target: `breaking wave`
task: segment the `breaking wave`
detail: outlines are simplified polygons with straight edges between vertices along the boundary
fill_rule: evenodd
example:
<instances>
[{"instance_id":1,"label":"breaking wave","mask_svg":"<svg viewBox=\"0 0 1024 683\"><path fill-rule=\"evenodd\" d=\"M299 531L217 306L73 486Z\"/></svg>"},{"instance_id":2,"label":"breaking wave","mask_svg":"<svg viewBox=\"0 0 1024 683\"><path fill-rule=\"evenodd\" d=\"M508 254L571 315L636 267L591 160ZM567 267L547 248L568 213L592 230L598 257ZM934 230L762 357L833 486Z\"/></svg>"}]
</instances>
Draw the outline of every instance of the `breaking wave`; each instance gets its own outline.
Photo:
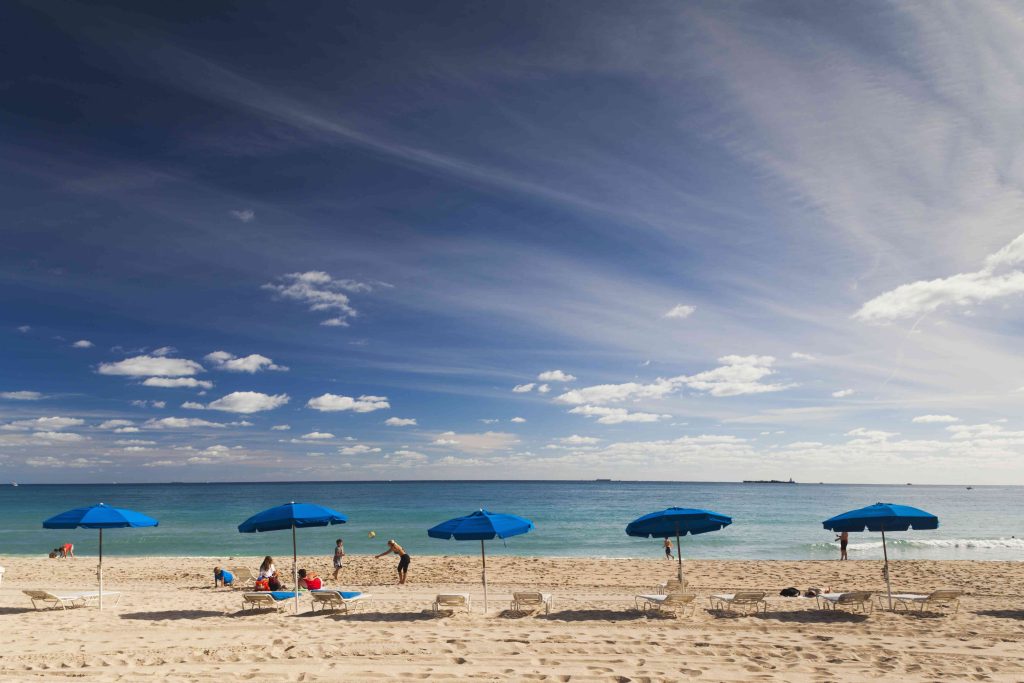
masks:
<instances>
[{"instance_id":1,"label":"breaking wave","mask_svg":"<svg viewBox=\"0 0 1024 683\"><path fill-rule=\"evenodd\" d=\"M965 549L982 551L989 550L1004 550L1009 549L1024 550L1024 538L1008 537L1010 538L982 539L897 539L887 541L887 546L891 549L905 548L910 549ZM881 540L848 544L848 552L879 551L882 547ZM839 546L838 542L825 542L813 544L816 549L826 549L837 550Z\"/></svg>"}]
</instances>

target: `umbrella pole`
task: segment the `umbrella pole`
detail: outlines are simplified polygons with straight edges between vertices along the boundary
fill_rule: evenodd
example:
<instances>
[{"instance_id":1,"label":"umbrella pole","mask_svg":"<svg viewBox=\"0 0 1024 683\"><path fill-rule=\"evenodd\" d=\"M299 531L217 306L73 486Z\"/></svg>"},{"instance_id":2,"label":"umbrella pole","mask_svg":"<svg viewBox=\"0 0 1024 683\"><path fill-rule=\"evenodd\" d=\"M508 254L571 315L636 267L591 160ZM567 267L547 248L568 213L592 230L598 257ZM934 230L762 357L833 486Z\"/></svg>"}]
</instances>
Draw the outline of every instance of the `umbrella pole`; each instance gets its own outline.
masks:
<instances>
[{"instance_id":1,"label":"umbrella pole","mask_svg":"<svg viewBox=\"0 0 1024 683\"><path fill-rule=\"evenodd\" d=\"M884 530L884 526L881 530L883 544L884 572L885 578L887 585L887 589L889 609L892 610L892 600L891 585L888 564L886 543Z\"/></svg>"},{"instance_id":2,"label":"umbrella pole","mask_svg":"<svg viewBox=\"0 0 1024 683\"><path fill-rule=\"evenodd\" d=\"M678 579L680 583L680 588L682 588L683 576L680 539L678 525L677 526L677 532L676 537L677 541L676 546L676 551L678 563Z\"/></svg>"},{"instance_id":3,"label":"umbrella pole","mask_svg":"<svg viewBox=\"0 0 1024 683\"><path fill-rule=\"evenodd\" d=\"M99 592L99 609L103 610L103 583L102 560L103 536L103 529L99 528L99 559L98 570Z\"/></svg>"},{"instance_id":4,"label":"umbrella pole","mask_svg":"<svg viewBox=\"0 0 1024 683\"><path fill-rule=\"evenodd\" d=\"M485 541L481 539L482 574L482 575L482 577L484 592L484 613L487 614L488 604L487 582L486 569Z\"/></svg>"},{"instance_id":5,"label":"umbrella pole","mask_svg":"<svg viewBox=\"0 0 1024 683\"><path fill-rule=\"evenodd\" d=\"M298 586L297 550L296 533L296 528L294 523L292 524L293 544L293 584L294 598L295 614L297 615L299 611Z\"/></svg>"}]
</instances>

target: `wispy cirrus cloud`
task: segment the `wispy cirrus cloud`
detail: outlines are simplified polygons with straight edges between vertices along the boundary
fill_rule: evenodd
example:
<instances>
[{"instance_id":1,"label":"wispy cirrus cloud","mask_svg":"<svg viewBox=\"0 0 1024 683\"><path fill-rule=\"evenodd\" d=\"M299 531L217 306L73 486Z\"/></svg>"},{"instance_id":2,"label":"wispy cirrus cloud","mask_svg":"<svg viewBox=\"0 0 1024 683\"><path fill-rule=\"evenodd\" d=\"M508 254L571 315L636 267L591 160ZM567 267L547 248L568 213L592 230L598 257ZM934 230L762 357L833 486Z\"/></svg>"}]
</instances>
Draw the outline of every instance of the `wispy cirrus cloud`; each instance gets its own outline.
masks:
<instances>
[{"instance_id":1,"label":"wispy cirrus cloud","mask_svg":"<svg viewBox=\"0 0 1024 683\"><path fill-rule=\"evenodd\" d=\"M261 288L273 292L280 298L294 301L307 305L310 311L335 313L335 315L322 321L322 326L349 326L348 319L358 315L356 309L352 307L349 294L372 292L375 285L350 279L337 279L323 271L308 271L287 274L282 276L275 282L264 284Z\"/></svg>"}]
</instances>

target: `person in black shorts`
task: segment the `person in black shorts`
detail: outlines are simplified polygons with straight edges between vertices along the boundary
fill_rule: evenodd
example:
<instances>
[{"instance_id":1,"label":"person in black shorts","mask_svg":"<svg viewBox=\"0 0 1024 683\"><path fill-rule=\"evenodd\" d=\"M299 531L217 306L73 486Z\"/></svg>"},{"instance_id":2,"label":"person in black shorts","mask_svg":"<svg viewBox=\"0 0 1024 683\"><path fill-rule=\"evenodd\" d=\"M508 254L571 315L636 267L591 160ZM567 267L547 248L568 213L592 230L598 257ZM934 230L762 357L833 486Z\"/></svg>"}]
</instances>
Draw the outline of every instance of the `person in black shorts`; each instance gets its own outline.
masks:
<instances>
[{"instance_id":1,"label":"person in black shorts","mask_svg":"<svg viewBox=\"0 0 1024 683\"><path fill-rule=\"evenodd\" d=\"M839 560L848 560L847 548L849 539L849 533L844 531L836 538L840 543L841 556Z\"/></svg>"},{"instance_id":2,"label":"person in black shorts","mask_svg":"<svg viewBox=\"0 0 1024 683\"><path fill-rule=\"evenodd\" d=\"M411 558L399 544L394 539L390 539L387 543L388 549L374 557L379 558L391 553L398 555L400 559L397 568L399 579L399 585L403 585L406 583L407 573Z\"/></svg>"}]
</instances>

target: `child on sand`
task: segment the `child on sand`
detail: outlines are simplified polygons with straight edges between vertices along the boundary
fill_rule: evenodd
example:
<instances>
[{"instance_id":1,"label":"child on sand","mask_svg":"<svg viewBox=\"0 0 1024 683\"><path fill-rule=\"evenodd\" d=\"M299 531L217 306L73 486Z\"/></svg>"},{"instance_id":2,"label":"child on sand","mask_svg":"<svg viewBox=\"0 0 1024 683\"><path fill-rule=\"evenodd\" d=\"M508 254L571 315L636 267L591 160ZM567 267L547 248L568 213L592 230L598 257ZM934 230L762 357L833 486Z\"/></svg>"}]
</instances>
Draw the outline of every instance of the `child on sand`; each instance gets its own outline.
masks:
<instances>
[{"instance_id":1,"label":"child on sand","mask_svg":"<svg viewBox=\"0 0 1024 683\"><path fill-rule=\"evenodd\" d=\"M336 546L334 550L333 562L334 570L333 578L336 582L338 574L342 568L345 555L343 540L341 537L336 540Z\"/></svg>"}]
</instances>

